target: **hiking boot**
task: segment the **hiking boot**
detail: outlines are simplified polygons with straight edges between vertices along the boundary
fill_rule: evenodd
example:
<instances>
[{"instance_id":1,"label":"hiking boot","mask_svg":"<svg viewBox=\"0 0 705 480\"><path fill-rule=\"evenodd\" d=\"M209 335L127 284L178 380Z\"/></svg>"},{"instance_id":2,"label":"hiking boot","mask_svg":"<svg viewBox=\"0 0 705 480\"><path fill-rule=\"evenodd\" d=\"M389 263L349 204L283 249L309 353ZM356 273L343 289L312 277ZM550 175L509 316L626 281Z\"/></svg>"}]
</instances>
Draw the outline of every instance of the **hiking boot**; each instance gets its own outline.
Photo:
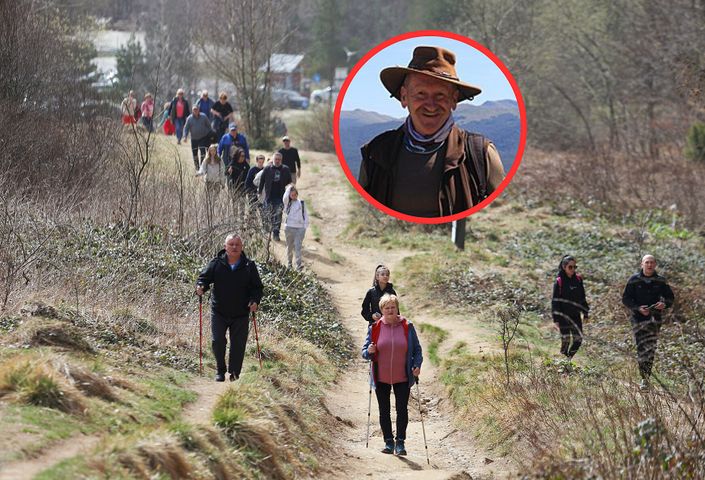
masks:
<instances>
[{"instance_id":1,"label":"hiking boot","mask_svg":"<svg viewBox=\"0 0 705 480\"><path fill-rule=\"evenodd\" d=\"M407 454L404 443L404 440L397 439L394 451L395 454L401 456L406 456Z\"/></svg>"},{"instance_id":2,"label":"hiking boot","mask_svg":"<svg viewBox=\"0 0 705 480\"><path fill-rule=\"evenodd\" d=\"M230 373L229 378L230 381L232 382L240 378L239 377L239 376L232 373Z\"/></svg>"},{"instance_id":3,"label":"hiking boot","mask_svg":"<svg viewBox=\"0 0 705 480\"><path fill-rule=\"evenodd\" d=\"M225 380L225 374L223 373L217 373L215 377L215 381L218 382L224 382Z\"/></svg>"},{"instance_id":4,"label":"hiking boot","mask_svg":"<svg viewBox=\"0 0 705 480\"><path fill-rule=\"evenodd\" d=\"M645 379L642 379L640 383L639 388L642 391L646 391L650 389L650 384L649 380L644 378Z\"/></svg>"},{"instance_id":5,"label":"hiking boot","mask_svg":"<svg viewBox=\"0 0 705 480\"><path fill-rule=\"evenodd\" d=\"M394 441L395 440L386 440L384 450L383 448L382 453L388 454L392 454L394 451L395 446Z\"/></svg>"}]
</instances>

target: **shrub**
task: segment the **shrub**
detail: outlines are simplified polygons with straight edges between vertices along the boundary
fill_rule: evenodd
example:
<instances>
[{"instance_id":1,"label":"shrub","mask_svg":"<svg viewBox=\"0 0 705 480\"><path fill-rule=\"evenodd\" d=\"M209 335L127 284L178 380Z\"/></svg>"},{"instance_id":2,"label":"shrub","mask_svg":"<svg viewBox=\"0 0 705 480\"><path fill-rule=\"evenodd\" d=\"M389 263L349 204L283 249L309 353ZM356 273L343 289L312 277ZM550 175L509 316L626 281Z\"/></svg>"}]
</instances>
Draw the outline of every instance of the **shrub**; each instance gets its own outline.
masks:
<instances>
[{"instance_id":1,"label":"shrub","mask_svg":"<svg viewBox=\"0 0 705 480\"><path fill-rule=\"evenodd\" d=\"M54 408L67 413L78 414L84 413L85 407L82 396L70 386L60 379L54 370L45 362L39 362L35 359L15 357L0 365L0 397L9 396L18 403Z\"/></svg>"},{"instance_id":2,"label":"shrub","mask_svg":"<svg viewBox=\"0 0 705 480\"><path fill-rule=\"evenodd\" d=\"M686 143L685 154L688 159L699 162L705 162L705 123L700 122L696 122L689 129L686 139Z\"/></svg>"},{"instance_id":3,"label":"shrub","mask_svg":"<svg viewBox=\"0 0 705 480\"><path fill-rule=\"evenodd\" d=\"M315 108L310 115L299 121L292 129L296 138L301 138L306 149L323 152L335 152L334 141L332 132L333 118L333 112L326 108Z\"/></svg>"}]
</instances>

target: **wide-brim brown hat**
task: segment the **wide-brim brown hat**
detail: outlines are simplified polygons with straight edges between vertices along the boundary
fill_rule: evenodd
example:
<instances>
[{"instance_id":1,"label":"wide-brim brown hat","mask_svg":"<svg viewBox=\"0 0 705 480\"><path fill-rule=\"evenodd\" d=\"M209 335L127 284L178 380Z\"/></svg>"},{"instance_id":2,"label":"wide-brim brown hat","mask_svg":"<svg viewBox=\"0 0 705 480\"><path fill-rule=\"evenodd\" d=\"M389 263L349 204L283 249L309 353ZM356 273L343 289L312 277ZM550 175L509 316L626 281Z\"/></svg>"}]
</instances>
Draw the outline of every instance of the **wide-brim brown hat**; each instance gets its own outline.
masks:
<instances>
[{"instance_id":1,"label":"wide-brim brown hat","mask_svg":"<svg viewBox=\"0 0 705 480\"><path fill-rule=\"evenodd\" d=\"M418 73L450 83L456 86L460 93L458 101L471 100L481 92L480 88L462 81L458 77L455 67L456 58L454 53L442 47L428 46L419 46L414 49L412 59L407 67L398 66L385 68L380 73L380 78L383 84L393 97L400 101L400 89L406 76L410 73Z\"/></svg>"}]
</instances>

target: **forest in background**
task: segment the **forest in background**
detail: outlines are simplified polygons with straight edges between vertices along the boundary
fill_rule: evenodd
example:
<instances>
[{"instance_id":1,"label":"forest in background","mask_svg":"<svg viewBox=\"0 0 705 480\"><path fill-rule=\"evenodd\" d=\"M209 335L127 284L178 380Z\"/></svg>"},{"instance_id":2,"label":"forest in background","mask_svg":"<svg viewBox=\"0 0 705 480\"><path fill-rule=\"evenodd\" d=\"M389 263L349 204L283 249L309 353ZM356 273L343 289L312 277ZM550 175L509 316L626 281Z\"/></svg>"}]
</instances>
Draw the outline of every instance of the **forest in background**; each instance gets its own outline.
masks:
<instances>
[{"instance_id":1,"label":"forest in background","mask_svg":"<svg viewBox=\"0 0 705 480\"><path fill-rule=\"evenodd\" d=\"M698 184L702 184L705 129L705 2L680 0L563 1L466 1L452 0L392 2L331 0L267 1L263 2L212 0L207 2L126 0L97 2L53 0L13 2L2 0L3 22L0 59L5 67L0 74L0 104L14 115L1 121L7 156L0 167L12 177L14 159L27 154L25 147L46 151L47 147L23 143L25 126L45 123L43 142L53 136L55 168L33 171L22 180L30 189L56 176L91 152L89 161L79 169L85 183L94 165L99 168L103 144L110 141L111 132L92 133L103 124L94 117L117 114L99 99L107 95L90 88L95 71L89 62L95 52L83 33L99 18L110 18L110 28L145 31L146 37L139 62L133 58L123 69L117 91L109 93L113 102L138 85L156 93L158 102L169 100L177 86L192 85L205 69L215 70L243 89L243 115L250 139L264 146L273 145L271 106L267 101L267 78L257 71L271 53L305 53L305 73L332 79L335 66L351 67L366 51L395 34L417 29L442 29L470 37L490 48L508 67L518 82L527 106L528 146L547 152L563 152L573 156L559 168L574 180L570 195L612 209L632 211L642 205L672 207L688 226L701 227L705 213ZM319 111L320 122L312 122L310 136L330 137L330 115ZM65 129L91 131L71 138L93 140L90 145L66 145L58 140ZM215 44L226 51L225 59L207 57ZM77 182L62 177L61 188ZM543 172L534 175L541 191ZM322 148L332 148L332 142L326 139Z\"/></svg>"}]
</instances>

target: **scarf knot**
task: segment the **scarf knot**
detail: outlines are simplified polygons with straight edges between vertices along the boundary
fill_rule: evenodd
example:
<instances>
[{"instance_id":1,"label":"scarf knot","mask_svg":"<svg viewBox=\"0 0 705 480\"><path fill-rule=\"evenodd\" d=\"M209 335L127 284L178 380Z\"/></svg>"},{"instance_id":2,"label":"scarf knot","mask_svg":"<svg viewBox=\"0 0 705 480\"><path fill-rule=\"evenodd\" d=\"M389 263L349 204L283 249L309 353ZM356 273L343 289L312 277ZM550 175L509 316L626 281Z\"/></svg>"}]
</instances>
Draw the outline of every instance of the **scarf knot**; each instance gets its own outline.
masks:
<instances>
[{"instance_id":1,"label":"scarf knot","mask_svg":"<svg viewBox=\"0 0 705 480\"><path fill-rule=\"evenodd\" d=\"M434 153L442 147L446 140L454 124L454 119L451 114L444 124L435 134L428 136L422 134L416 131L411 120L410 114L403 125L404 137L403 145L409 152L423 154Z\"/></svg>"}]
</instances>

